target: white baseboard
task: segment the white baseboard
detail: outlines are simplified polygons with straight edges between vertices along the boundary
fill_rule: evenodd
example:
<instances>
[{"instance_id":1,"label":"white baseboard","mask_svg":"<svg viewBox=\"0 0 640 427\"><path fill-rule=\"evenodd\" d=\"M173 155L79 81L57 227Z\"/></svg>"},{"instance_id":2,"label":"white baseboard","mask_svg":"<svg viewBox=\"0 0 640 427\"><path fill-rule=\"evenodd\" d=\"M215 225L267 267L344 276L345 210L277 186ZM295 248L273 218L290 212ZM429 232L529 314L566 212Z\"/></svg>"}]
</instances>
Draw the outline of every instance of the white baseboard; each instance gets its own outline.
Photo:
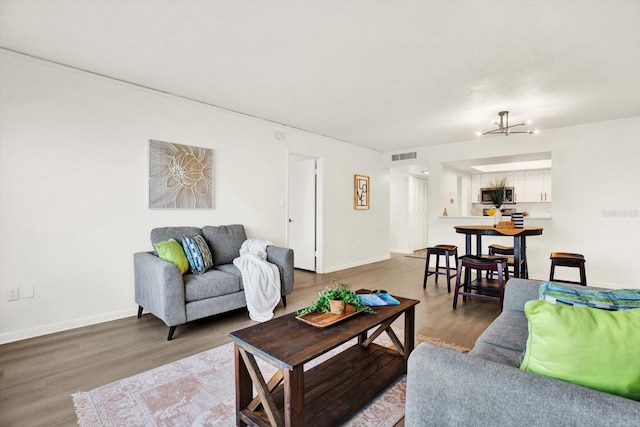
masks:
<instances>
[{"instance_id":1,"label":"white baseboard","mask_svg":"<svg viewBox=\"0 0 640 427\"><path fill-rule=\"evenodd\" d=\"M45 335L69 330L77 328L105 322L133 316L137 313L135 308L111 312L62 322L39 326L34 328L25 329L2 334L0 334L0 344L4 344Z\"/></svg>"},{"instance_id":2,"label":"white baseboard","mask_svg":"<svg viewBox=\"0 0 640 427\"><path fill-rule=\"evenodd\" d=\"M386 256L358 261L353 263L347 264L341 266L329 267L325 269L324 273L330 273L346 269L360 266L369 264L386 260L390 259L390 255Z\"/></svg>"},{"instance_id":3,"label":"white baseboard","mask_svg":"<svg viewBox=\"0 0 640 427\"><path fill-rule=\"evenodd\" d=\"M395 253L406 255L408 254L412 254L414 252L406 249L390 249L390 252Z\"/></svg>"}]
</instances>

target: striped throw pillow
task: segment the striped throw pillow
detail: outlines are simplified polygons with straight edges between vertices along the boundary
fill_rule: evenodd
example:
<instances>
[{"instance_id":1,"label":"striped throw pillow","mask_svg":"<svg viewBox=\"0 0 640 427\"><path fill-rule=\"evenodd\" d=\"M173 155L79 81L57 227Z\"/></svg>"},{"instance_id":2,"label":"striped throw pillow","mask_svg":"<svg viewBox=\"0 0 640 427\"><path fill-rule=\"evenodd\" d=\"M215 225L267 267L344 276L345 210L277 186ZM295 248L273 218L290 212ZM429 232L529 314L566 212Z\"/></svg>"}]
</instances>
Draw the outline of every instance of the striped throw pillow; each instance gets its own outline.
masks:
<instances>
[{"instance_id":1,"label":"striped throw pillow","mask_svg":"<svg viewBox=\"0 0 640 427\"><path fill-rule=\"evenodd\" d=\"M192 273L199 275L204 273L207 270L213 266L213 261L211 252L204 238L200 235L189 236L183 235L182 240L185 253L187 256Z\"/></svg>"},{"instance_id":2,"label":"striped throw pillow","mask_svg":"<svg viewBox=\"0 0 640 427\"><path fill-rule=\"evenodd\" d=\"M608 310L623 310L640 308L640 289L619 289L613 290L591 289L584 289L565 286L549 281L541 284L539 290L539 299L547 301L556 304L560 304L572 306L598 308Z\"/></svg>"}]
</instances>

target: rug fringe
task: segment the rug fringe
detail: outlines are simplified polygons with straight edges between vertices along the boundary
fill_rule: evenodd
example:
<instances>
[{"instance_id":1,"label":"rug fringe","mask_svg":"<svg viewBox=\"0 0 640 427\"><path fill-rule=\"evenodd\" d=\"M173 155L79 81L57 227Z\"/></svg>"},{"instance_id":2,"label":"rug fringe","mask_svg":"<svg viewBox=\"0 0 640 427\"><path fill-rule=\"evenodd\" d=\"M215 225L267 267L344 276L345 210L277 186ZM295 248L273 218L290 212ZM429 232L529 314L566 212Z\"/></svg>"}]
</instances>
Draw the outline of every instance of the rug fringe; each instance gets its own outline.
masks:
<instances>
[{"instance_id":1,"label":"rug fringe","mask_svg":"<svg viewBox=\"0 0 640 427\"><path fill-rule=\"evenodd\" d=\"M416 342L427 342L446 348L466 354L469 353L470 349L466 347L444 341L438 338L428 336L420 334L416 334Z\"/></svg>"},{"instance_id":2,"label":"rug fringe","mask_svg":"<svg viewBox=\"0 0 640 427\"><path fill-rule=\"evenodd\" d=\"M71 395L72 396L74 408L78 419L76 423L80 426L97 426L102 425L96 409L88 392L78 392Z\"/></svg>"}]
</instances>

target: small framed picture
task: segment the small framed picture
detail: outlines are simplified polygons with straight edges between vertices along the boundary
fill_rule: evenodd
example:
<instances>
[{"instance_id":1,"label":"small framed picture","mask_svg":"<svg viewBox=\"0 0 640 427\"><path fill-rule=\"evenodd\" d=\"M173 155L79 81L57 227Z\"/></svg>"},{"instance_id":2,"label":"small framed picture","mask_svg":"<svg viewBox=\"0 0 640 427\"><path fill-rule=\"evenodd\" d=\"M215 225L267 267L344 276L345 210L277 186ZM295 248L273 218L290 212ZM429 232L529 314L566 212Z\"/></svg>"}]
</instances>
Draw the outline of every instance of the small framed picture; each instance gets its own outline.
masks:
<instances>
[{"instance_id":1,"label":"small framed picture","mask_svg":"<svg viewBox=\"0 0 640 427\"><path fill-rule=\"evenodd\" d=\"M366 210L370 209L370 180L369 176L359 175L355 174L354 177L354 209L359 210Z\"/></svg>"}]
</instances>

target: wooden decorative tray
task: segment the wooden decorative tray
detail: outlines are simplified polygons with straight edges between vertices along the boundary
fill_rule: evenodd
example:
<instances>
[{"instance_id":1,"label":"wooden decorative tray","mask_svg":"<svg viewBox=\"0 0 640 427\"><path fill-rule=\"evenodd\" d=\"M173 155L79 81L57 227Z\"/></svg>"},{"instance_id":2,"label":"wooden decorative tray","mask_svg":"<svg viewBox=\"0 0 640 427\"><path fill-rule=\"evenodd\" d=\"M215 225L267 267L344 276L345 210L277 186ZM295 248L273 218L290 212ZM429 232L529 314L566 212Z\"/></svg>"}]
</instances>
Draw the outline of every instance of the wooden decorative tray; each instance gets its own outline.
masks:
<instances>
[{"instance_id":1,"label":"wooden decorative tray","mask_svg":"<svg viewBox=\"0 0 640 427\"><path fill-rule=\"evenodd\" d=\"M334 325L358 314L362 313L362 311L339 315L330 313L324 313L320 311L316 311L308 313L295 317L298 319L308 324L319 328L323 328Z\"/></svg>"}]
</instances>

